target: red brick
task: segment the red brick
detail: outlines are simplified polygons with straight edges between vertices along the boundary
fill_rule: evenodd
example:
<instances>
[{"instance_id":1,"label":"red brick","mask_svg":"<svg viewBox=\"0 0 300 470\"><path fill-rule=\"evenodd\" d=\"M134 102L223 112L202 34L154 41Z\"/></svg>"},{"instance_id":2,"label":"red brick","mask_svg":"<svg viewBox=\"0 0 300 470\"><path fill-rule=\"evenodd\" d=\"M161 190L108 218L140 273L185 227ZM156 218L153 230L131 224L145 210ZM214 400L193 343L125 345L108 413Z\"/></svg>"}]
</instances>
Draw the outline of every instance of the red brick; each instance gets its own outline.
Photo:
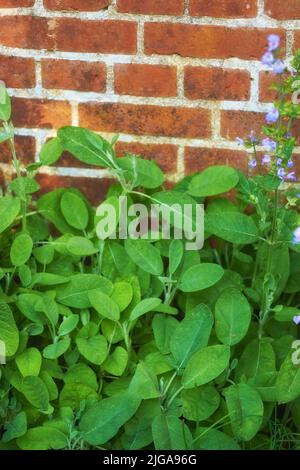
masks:
<instances>
[{"instance_id":1,"label":"red brick","mask_svg":"<svg viewBox=\"0 0 300 470\"><path fill-rule=\"evenodd\" d=\"M260 72L259 79L259 97L260 101L265 102L272 102L276 100L278 95L276 90L271 89L272 84L277 83L278 83L282 80L282 76L276 75L275 74L271 72L263 71L264 72Z\"/></svg>"},{"instance_id":2,"label":"red brick","mask_svg":"<svg viewBox=\"0 0 300 470\"><path fill-rule=\"evenodd\" d=\"M265 7L265 11L268 16L278 19L282 20L287 19L300 19L300 4L299 0L286 0L283 4L282 0L266 0Z\"/></svg>"},{"instance_id":3,"label":"red brick","mask_svg":"<svg viewBox=\"0 0 300 470\"><path fill-rule=\"evenodd\" d=\"M296 48L300 48L300 31L295 31L294 47Z\"/></svg>"},{"instance_id":4,"label":"red brick","mask_svg":"<svg viewBox=\"0 0 300 470\"><path fill-rule=\"evenodd\" d=\"M0 56L0 77L5 83L7 87L18 88L31 88L35 87L35 60L28 58L23 58L8 56Z\"/></svg>"},{"instance_id":5,"label":"red brick","mask_svg":"<svg viewBox=\"0 0 300 470\"><path fill-rule=\"evenodd\" d=\"M35 1L36 0L0 0L0 8L11 8L16 7L14 8L23 7L30 7L34 5Z\"/></svg>"},{"instance_id":6,"label":"red brick","mask_svg":"<svg viewBox=\"0 0 300 470\"><path fill-rule=\"evenodd\" d=\"M177 76L176 67L172 67L160 65L134 64L118 64L114 66L115 82L115 91L119 94L141 96L164 97L171 97L177 95Z\"/></svg>"},{"instance_id":7,"label":"red brick","mask_svg":"<svg viewBox=\"0 0 300 470\"><path fill-rule=\"evenodd\" d=\"M15 135L15 146L17 155L19 159L22 163L27 164L32 163L34 160L36 149L36 145L35 138L30 136L21 136ZM12 157L10 147L8 141L7 141L0 144L0 159L2 163L8 163L12 162Z\"/></svg>"},{"instance_id":8,"label":"red brick","mask_svg":"<svg viewBox=\"0 0 300 470\"><path fill-rule=\"evenodd\" d=\"M72 11L97 11L107 7L111 4L111 0L83 0L85 1L79 0L44 0L44 5L47 9L51 10Z\"/></svg>"},{"instance_id":9,"label":"red brick","mask_svg":"<svg viewBox=\"0 0 300 470\"><path fill-rule=\"evenodd\" d=\"M221 136L227 139L233 140L237 137L245 137L249 135L252 130L257 134L261 134L261 126L266 124L265 119L265 114L256 112L236 111L224 111L224 109L221 113Z\"/></svg>"},{"instance_id":10,"label":"red brick","mask_svg":"<svg viewBox=\"0 0 300 470\"><path fill-rule=\"evenodd\" d=\"M0 17L0 44L5 46L29 49L38 49L57 50L75 52L119 53L130 54L136 52L137 32L137 27L135 22L128 21L108 20L82 20L74 18L53 18L49 19L40 17L19 15L21 16L8 16Z\"/></svg>"},{"instance_id":11,"label":"red brick","mask_svg":"<svg viewBox=\"0 0 300 470\"><path fill-rule=\"evenodd\" d=\"M137 142L118 142L116 145L116 152L117 156L124 156L127 151L133 154L138 155L148 160L155 160L164 172L171 174L176 172L177 168L177 146L173 145L163 144L141 144Z\"/></svg>"},{"instance_id":12,"label":"red brick","mask_svg":"<svg viewBox=\"0 0 300 470\"><path fill-rule=\"evenodd\" d=\"M59 60L42 60L42 79L43 87L50 89L64 89L84 91L104 92L106 88L106 67L104 63L99 62L95 63L79 61Z\"/></svg>"},{"instance_id":13,"label":"red brick","mask_svg":"<svg viewBox=\"0 0 300 470\"><path fill-rule=\"evenodd\" d=\"M185 96L190 99L223 100L248 100L250 96L250 75L248 71L218 68L194 67L186 67L185 72L185 80L184 84L185 90Z\"/></svg>"},{"instance_id":14,"label":"red brick","mask_svg":"<svg viewBox=\"0 0 300 470\"><path fill-rule=\"evenodd\" d=\"M257 13L257 4L256 0L220 0L216 1L198 0L190 0L190 14L193 16L204 16L224 18L244 18L255 17Z\"/></svg>"},{"instance_id":15,"label":"red brick","mask_svg":"<svg viewBox=\"0 0 300 470\"><path fill-rule=\"evenodd\" d=\"M180 15L184 13L184 0L121 0L117 0L117 9L119 12L130 13L144 14L157 15Z\"/></svg>"},{"instance_id":16,"label":"red brick","mask_svg":"<svg viewBox=\"0 0 300 470\"><path fill-rule=\"evenodd\" d=\"M51 36L51 27L53 30L54 20L48 20L44 18L32 16L25 16L21 15L19 16L0 16L0 44L5 46L29 49L53 49L55 45L55 40L53 34Z\"/></svg>"},{"instance_id":17,"label":"red brick","mask_svg":"<svg viewBox=\"0 0 300 470\"><path fill-rule=\"evenodd\" d=\"M280 34L283 39L285 33L279 30L257 29L259 28L232 28L220 26L208 26L184 24L162 23L145 23L145 50L147 54L176 54L187 57L215 58L224 59L232 57L244 59L261 59L262 54L267 44L267 37L270 32Z\"/></svg>"},{"instance_id":18,"label":"red brick","mask_svg":"<svg viewBox=\"0 0 300 470\"><path fill-rule=\"evenodd\" d=\"M96 178L82 177L75 177L56 175L48 175L44 173L39 173L37 176L37 180L41 186L40 195L48 192L58 188L76 188L86 195L92 204L96 205L103 200L109 187L114 181L113 179L105 178L100 179Z\"/></svg>"},{"instance_id":19,"label":"red brick","mask_svg":"<svg viewBox=\"0 0 300 470\"><path fill-rule=\"evenodd\" d=\"M247 155L245 151L235 151L227 149L205 148L200 148L186 147L184 156L185 168L185 173L188 174L197 172L202 170L210 166L215 165L229 165L242 170L243 171L247 171L248 165L248 160Z\"/></svg>"},{"instance_id":20,"label":"red brick","mask_svg":"<svg viewBox=\"0 0 300 470\"><path fill-rule=\"evenodd\" d=\"M170 107L149 106L111 103L87 103L79 105L80 126L89 127L95 130L107 132L116 132L133 134L138 135L148 135L178 137L197 138L209 137L211 133L210 122L210 111L205 109L197 109Z\"/></svg>"},{"instance_id":21,"label":"red brick","mask_svg":"<svg viewBox=\"0 0 300 470\"><path fill-rule=\"evenodd\" d=\"M13 98L12 103L12 119L16 127L33 128L59 128L59 127L71 124L71 108L69 103L65 101L54 101L38 99Z\"/></svg>"},{"instance_id":22,"label":"red brick","mask_svg":"<svg viewBox=\"0 0 300 470\"><path fill-rule=\"evenodd\" d=\"M99 21L93 20L82 20L71 18L57 19L55 32L56 38L56 50L75 52L116 53L133 54L136 52L137 40L137 26L135 22L128 21L108 20Z\"/></svg>"}]
</instances>

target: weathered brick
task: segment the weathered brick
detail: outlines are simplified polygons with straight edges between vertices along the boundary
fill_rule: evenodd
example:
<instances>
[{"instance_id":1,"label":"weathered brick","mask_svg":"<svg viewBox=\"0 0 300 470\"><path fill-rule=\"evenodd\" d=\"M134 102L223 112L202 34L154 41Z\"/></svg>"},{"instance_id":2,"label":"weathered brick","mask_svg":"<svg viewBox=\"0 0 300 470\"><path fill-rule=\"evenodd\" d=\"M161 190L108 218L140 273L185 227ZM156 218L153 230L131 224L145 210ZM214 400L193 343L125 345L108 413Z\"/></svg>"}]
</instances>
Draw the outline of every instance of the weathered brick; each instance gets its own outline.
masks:
<instances>
[{"instance_id":1,"label":"weathered brick","mask_svg":"<svg viewBox=\"0 0 300 470\"><path fill-rule=\"evenodd\" d=\"M45 18L33 16L21 16L6 16L0 17L0 45L19 48L57 50L75 52L86 52L119 53L130 54L136 52L137 32L137 27L135 22L128 21L108 20L82 20L75 18Z\"/></svg>"},{"instance_id":2,"label":"weathered brick","mask_svg":"<svg viewBox=\"0 0 300 470\"><path fill-rule=\"evenodd\" d=\"M261 126L265 124L265 114L263 113L242 111L228 111L223 110L221 113L221 136L227 139L233 140L238 137L245 137L249 135L252 130L259 135L261 132Z\"/></svg>"},{"instance_id":3,"label":"weathered brick","mask_svg":"<svg viewBox=\"0 0 300 470\"><path fill-rule=\"evenodd\" d=\"M85 103L79 105L79 117L81 126L89 127L95 130L107 132L116 132L133 134L138 135L146 135L178 137L197 138L209 137L211 133L210 122L210 111L205 109L197 109L170 107L164 107L148 105L139 105L108 103Z\"/></svg>"},{"instance_id":4,"label":"weathered brick","mask_svg":"<svg viewBox=\"0 0 300 470\"><path fill-rule=\"evenodd\" d=\"M80 177L75 177L56 175L50 175L43 173L39 173L37 176L37 180L41 186L40 195L48 192L58 188L74 188L74 187L78 189L86 195L92 204L96 205L100 203L104 198L109 187L114 181L114 180L108 178L96 179L98 178Z\"/></svg>"},{"instance_id":5,"label":"weathered brick","mask_svg":"<svg viewBox=\"0 0 300 470\"><path fill-rule=\"evenodd\" d=\"M266 0L265 7L265 11L268 16L278 19L282 20L289 19L300 19L300 4L299 0L286 0L283 4L282 0Z\"/></svg>"},{"instance_id":6,"label":"weathered brick","mask_svg":"<svg viewBox=\"0 0 300 470\"><path fill-rule=\"evenodd\" d=\"M28 164L33 162L35 157L36 147L36 142L34 137L28 136L23 136L15 135L15 146L17 155L20 161L24 164ZM11 150L8 141L6 141L0 144L0 159L2 163L11 163L12 159Z\"/></svg>"},{"instance_id":7,"label":"weathered brick","mask_svg":"<svg viewBox=\"0 0 300 470\"><path fill-rule=\"evenodd\" d=\"M224 18L244 18L255 17L257 13L257 0L220 0L216 1L198 0L190 0L190 14L193 16L204 16Z\"/></svg>"},{"instance_id":8,"label":"weathered brick","mask_svg":"<svg viewBox=\"0 0 300 470\"><path fill-rule=\"evenodd\" d=\"M160 65L136 64L117 64L114 68L115 91L119 94L142 96L165 97L177 96L177 76L176 67L172 67Z\"/></svg>"},{"instance_id":9,"label":"weathered brick","mask_svg":"<svg viewBox=\"0 0 300 470\"><path fill-rule=\"evenodd\" d=\"M128 143L119 141L116 145L116 152L117 156L124 156L126 152L129 152L141 156L146 159L155 160L164 172L170 174L175 173L177 169L177 146L169 144L143 144L136 142L132 142Z\"/></svg>"},{"instance_id":10,"label":"weathered brick","mask_svg":"<svg viewBox=\"0 0 300 470\"><path fill-rule=\"evenodd\" d=\"M235 151L227 149L207 148L202 148L186 147L184 157L185 169L185 173L188 174L194 173L202 170L209 166L218 165L229 165L239 169L243 171L247 171L248 165L248 159L246 151Z\"/></svg>"},{"instance_id":11,"label":"weathered brick","mask_svg":"<svg viewBox=\"0 0 300 470\"><path fill-rule=\"evenodd\" d=\"M22 58L10 56L0 56L0 77L5 83L7 87L18 88L34 88L36 80L35 77L35 60L28 58Z\"/></svg>"},{"instance_id":12,"label":"weathered brick","mask_svg":"<svg viewBox=\"0 0 300 470\"><path fill-rule=\"evenodd\" d=\"M56 27L55 26L56 50L75 52L115 53L132 54L136 53L137 41L137 26L135 22L130 21L108 20L82 20L71 18L63 18L55 21Z\"/></svg>"},{"instance_id":13,"label":"weathered brick","mask_svg":"<svg viewBox=\"0 0 300 470\"><path fill-rule=\"evenodd\" d=\"M278 83L282 80L282 76L278 75L275 75L274 73L266 71L262 71L264 72L260 72L259 79L259 97L260 101L265 102L270 102L275 101L277 97L277 93L276 90L272 89L272 85Z\"/></svg>"},{"instance_id":14,"label":"weathered brick","mask_svg":"<svg viewBox=\"0 0 300 470\"><path fill-rule=\"evenodd\" d=\"M232 28L220 26L209 26L168 23L153 23L145 23L145 50L147 54L175 54L188 57L215 58L223 59L234 57L245 59L260 59L263 52L267 44L267 37L270 32L280 34L283 39L285 37L285 33L279 30L273 30L254 28Z\"/></svg>"},{"instance_id":15,"label":"weathered brick","mask_svg":"<svg viewBox=\"0 0 300 470\"><path fill-rule=\"evenodd\" d=\"M72 11L97 11L107 7L111 4L111 0L83 0L85 1L79 0L44 0L44 5L47 9L51 10Z\"/></svg>"},{"instance_id":16,"label":"weathered brick","mask_svg":"<svg viewBox=\"0 0 300 470\"><path fill-rule=\"evenodd\" d=\"M33 128L59 128L59 127L71 124L71 108L69 103L65 101L48 100L38 99L13 98L12 103L12 119L16 127Z\"/></svg>"},{"instance_id":17,"label":"weathered brick","mask_svg":"<svg viewBox=\"0 0 300 470\"><path fill-rule=\"evenodd\" d=\"M242 70L236 70L219 68L197 67L189 67L191 66L185 68L185 79L184 84L185 92L185 96L190 99L223 100L248 100L250 96L250 76L249 72Z\"/></svg>"},{"instance_id":18,"label":"weathered brick","mask_svg":"<svg viewBox=\"0 0 300 470\"><path fill-rule=\"evenodd\" d=\"M35 1L36 0L0 0L0 8L11 8L26 7L30 7L34 5Z\"/></svg>"},{"instance_id":19,"label":"weathered brick","mask_svg":"<svg viewBox=\"0 0 300 470\"><path fill-rule=\"evenodd\" d=\"M95 63L79 61L63 60L42 60L42 83L44 88L57 89L64 89L84 91L104 92L106 88L106 67L104 63L99 62Z\"/></svg>"},{"instance_id":20,"label":"weathered brick","mask_svg":"<svg viewBox=\"0 0 300 470\"><path fill-rule=\"evenodd\" d=\"M298 30L296 30L294 34L294 47L296 48L300 48L300 31Z\"/></svg>"},{"instance_id":21,"label":"weathered brick","mask_svg":"<svg viewBox=\"0 0 300 470\"><path fill-rule=\"evenodd\" d=\"M117 9L119 12L130 13L144 14L157 15L179 15L183 14L184 10L184 0L121 0L117 0Z\"/></svg>"}]
</instances>

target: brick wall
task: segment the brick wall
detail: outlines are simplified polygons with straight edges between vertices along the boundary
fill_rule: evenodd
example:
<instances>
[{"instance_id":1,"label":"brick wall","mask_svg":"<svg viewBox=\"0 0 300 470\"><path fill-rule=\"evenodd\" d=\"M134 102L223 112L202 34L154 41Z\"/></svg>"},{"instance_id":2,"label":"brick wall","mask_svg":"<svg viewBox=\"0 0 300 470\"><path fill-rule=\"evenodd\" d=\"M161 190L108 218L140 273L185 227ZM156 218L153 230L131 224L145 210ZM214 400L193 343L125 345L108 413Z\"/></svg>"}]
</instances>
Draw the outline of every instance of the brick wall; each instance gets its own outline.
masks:
<instances>
[{"instance_id":1,"label":"brick wall","mask_svg":"<svg viewBox=\"0 0 300 470\"><path fill-rule=\"evenodd\" d=\"M18 135L17 142L23 162L35 159L43 142L60 126L72 124L86 126L109 138L115 133L121 133L117 149L119 155L128 150L155 159L167 173L169 181L175 181L186 173L198 170L210 164L226 162L243 168L247 168L247 155L236 146L235 137L257 127L273 96L268 90L270 78L259 62L266 45L266 37L271 32L279 33L288 52L292 51L294 44L300 46L300 0L117 0L0 0L0 78L6 82L13 99L13 116ZM39 178L45 188L64 185L75 185L85 190L92 199L99 199L109 184L106 170L87 168L66 154L56 168L44 169ZM1 159L5 173L9 174L7 145L2 146Z\"/></svg>"}]
</instances>

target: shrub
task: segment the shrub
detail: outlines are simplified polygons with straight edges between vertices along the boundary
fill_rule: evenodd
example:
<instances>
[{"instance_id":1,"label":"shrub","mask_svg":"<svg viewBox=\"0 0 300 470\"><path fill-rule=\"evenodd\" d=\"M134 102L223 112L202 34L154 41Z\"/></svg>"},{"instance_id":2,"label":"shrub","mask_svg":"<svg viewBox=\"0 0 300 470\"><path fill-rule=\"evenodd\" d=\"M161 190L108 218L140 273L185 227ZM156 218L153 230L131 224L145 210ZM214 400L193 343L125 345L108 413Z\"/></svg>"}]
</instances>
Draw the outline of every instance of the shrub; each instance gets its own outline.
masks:
<instances>
[{"instance_id":1,"label":"shrub","mask_svg":"<svg viewBox=\"0 0 300 470\"><path fill-rule=\"evenodd\" d=\"M169 190L163 189L164 177L157 164L129 154L121 158L115 158L114 144L86 129L70 127L60 129L57 137L47 142L41 151L41 165L52 165L66 149L83 162L109 169L117 182L109 188L106 200L121 218L119 200L126 195L128 204L142 203L149 207L154 201L166 210L176 228L176 210L184 204L205 203L205 243L201 250L185 250L186 241L173 238L111 239L111 226L100 240L96 230L103 218L76 189L57 189L39 198L35 196L39 189L35 174L40 164L31 164L22 172L14 149L14 130L10 118L10 100L5 88L1 90L0 118L2 122L1 139L10 142L16 176L0 199L0 247L1 253L0 296L0 340L7 363L0 366L0 449L175 449L250 449L297 448L297 434L300 428L300 375L297 336L300 270L299 225L297 188L286 183L294 178L292 154L297 140L290 134L293 119L299 117L299 106L291 101L290 96L300 72L300 56L297 52L292 64L294 73L277 85L280 98L268 115L263 140L253 134L239 142L253 151L250 169L266 168L266 172L248 177L233 168L216 166L185 178ZM260 155L261 145L268 150L268 157Z\"/></svg>"}]
</instances>

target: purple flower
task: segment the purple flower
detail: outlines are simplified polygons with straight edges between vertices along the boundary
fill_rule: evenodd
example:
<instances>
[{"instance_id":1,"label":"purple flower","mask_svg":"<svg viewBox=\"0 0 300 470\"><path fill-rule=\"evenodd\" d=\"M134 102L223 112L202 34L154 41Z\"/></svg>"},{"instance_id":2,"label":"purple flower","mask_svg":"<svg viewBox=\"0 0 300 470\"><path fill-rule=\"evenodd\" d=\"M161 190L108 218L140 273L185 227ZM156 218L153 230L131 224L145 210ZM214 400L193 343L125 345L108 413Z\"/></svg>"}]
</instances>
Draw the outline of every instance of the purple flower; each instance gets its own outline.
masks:
<instances>
[{"instance_id":1,"label":"purple flower","mask_svg":"<svg viewBox=\"0 0 300 470\"><path fill-rule=\"evenodd\" d=\"M265 147L267 147L267 150L271 152L271 151L275 151L277 147L277 143L269 138L269 137L262 139L262 145Z\"/></svg>"},{"instance_id":2,"label":"purple flower","mask_svg":"<svg viewBox=\"0 0 300 470\"><path fill-rule=\"evenodd\" d=\"M254 159L252 159L248 164L249 168L255 168L257 165L257 161Z\"/></svg>"},{"instance_id":3,"label":"purple flower","mask_svg":"<svg viewBox=\"0 0 300 470\"><path fill-rule=\"evenodd\" d=\"M276 74L281 74L283 73L285 69L285 65L283 61L279 59L273 64L273 72Z\"/></svg>"},{"instance_id":4,"label":"purple flower","mask_svg":"<svg viewBox=\"0 0 300 470\"><path fill-rule=\"evenodd\" d=\"M238 145L242 145L243 147L244 143L244 140L242 138L238 137L237 136L236 141Z\"/></svg>"},{"instance_id":5,"label":"purple flower","mask_svg":"<svg viewBox=\"0 0 300 470\"><path fill-rule=\"evenodd\" d=\"M264 157L262 159L262 164L270 164L271 162L271 157L268 155L264 155Z\"/></svg>"},{"instance_id":6,"label":"purple flower","mask_svg":"<svg viewBox=\"0 0 300 470\"><path fill-rule=\"evenodd\" d=\"M294 231L292 243L295 244L300 243L300 227L299 227Z\"/></svg>"},{"instance_id":7,"label":"purple flower","mask_svg":"<svg viewBox=\"0 0 300 470\"><path fill-rule=\"evenodd\" d=\"M277 122L277 121L279 117L279 113L278 109L273 106L272 110L269 111L266 116L266 122L269 124Z\"/></svg>"},{"instance_id":8,"label":"purple flower","mask_svg":"<svg viewBox=\"0 0 300 470\"><path fill-rule=\"evenodd\" d=\"M294 162L292 160L288 160L287 165L286 164L287 168L292 168L294 166Z\"/></svg>"},{"instance_id":9,"label":"purple flower","mask_svg":"<svg viewBox=\"0 0 300 470\"><path fill-rule=\"evenodd\" d=\"M258 143L258 139L257 136L256 136L254 131L252 130L250 133L249 138L252 143Z\"/></svg>"},{"instance_id":10,"label":"purple flower","mask_svg":"<svg viewBox=\"0 0 300 470\"><path fill-rule=\"evenodd\" d=\"M293 321L297 326L300 322L300 315L295 316L293 317Z\"/></svg>"},{"instance_id":11,"label":"purple flower","mask_svg":"<svg viewBox=\"0 0 300 470\"><path fill-rule=\"evenodd\" d=\"M271 51L269 52L276 50L280 45L280 38L279 36L275 34L272 34L268 36L268 51Z\"/></svg>"},{"instance_id":12,"label":"purple flower","mask_svg":"<svg viewBox=\"0 0 300 470\"><path fill-rule=\"evenodd\" d=\"M291 181L296 181L297 179L296 174L293 170L293 172L288 173L286 178Z\"/></svg>"},{"instance_id":13,"label":"purple flower","mask_svg":"<svg viewBox=\"0 0 300 470\"><path fill-rule=\"evenodd\" d=\"M280 167L282 163L283 160L280 158L278 158L277 161L277 166Z\"/></svg>"},{"instance_id":14,"label":"purple flower","mask_svg":"<svg viewBox=\"0 0 300 470\"><path fill-rule=\"evenodd\" d=\"M284 168L280 168L277 172L278 177L283 180L284 180L285 175L286 173Z\"/></svg>"},{"instance_id":15,"label":"purple flower","mask_svg":"<svg viewBox=\"0 0 300 470\"><path fill-rule=\"evenodd\" d=\"M273 54L271 53L273 52L266 52L263 56L262 58L262 62L264 65L271 66L274 62L275 59Z\"/></svg>"}]
</instances>

